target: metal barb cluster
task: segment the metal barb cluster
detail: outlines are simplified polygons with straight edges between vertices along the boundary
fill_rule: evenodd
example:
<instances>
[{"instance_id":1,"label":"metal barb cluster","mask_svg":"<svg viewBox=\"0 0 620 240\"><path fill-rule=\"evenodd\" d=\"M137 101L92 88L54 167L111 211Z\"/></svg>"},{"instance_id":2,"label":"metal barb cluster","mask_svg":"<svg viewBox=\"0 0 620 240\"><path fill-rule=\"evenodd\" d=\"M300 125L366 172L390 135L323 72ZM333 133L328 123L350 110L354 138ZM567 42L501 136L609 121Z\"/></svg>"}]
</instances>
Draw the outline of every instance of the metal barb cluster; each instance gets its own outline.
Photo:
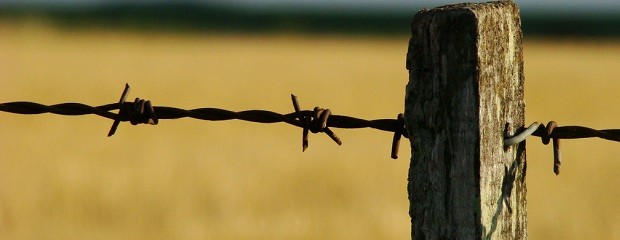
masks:
<instances>
[{"instance_id":1,"label":"metal barb cluster","mask_svg":"<svg viewBox=\"0 0 620 240\"><path fill-rule=\"evenodd\" d=\"M342 144L341 140L337 137L333 131L331 131L327 125L329 116L331 116L331 111L328 109L323 109L316 106L313 111L311 116L302 116L301 112L297 98L295 95L291 94L292 101L295 113L300 115L295 117L296 119L304 124L303 128L302 143L302 151L306 150L309 144L308 139L308 132L310 131L316 133L324 132L335 142L339 145L343 145Z\"/></svg>"},{"instance_id":2,"label":"metal barb cluster","mask_svg":"<svg viewBox=\"0 0 620 240\"><path fill-rule=\"evenodd\" d=\"M560 148L560 139L572 139L597 137L603 139L613 141L620 142L620 129L610 129L598 130L581 126L558 126L556 122L550 121L546 126L537 122L532 123L529 127L520 129L520 133L508 138L504 139L504 146L507 147L521 143L529 136L537 136L541 138L543 144L547 145L551 140L553 141L554 161L554 166L553 170L557 176L560 172L561 161Z\"/></svg>"},{"instance_id":3,"label":"metal barb cluster","mask_svg":"<svg viewBox=\"0 0 620 240\"><path fill-rule=\"evenodd\" d=\"M332 140L341 145L341 141L330 128L347 128L351 129L364 128L371 128L384 131L394 132L391 155L394 160L398 157L398 149L401 136L408 138L402 114L398 115L397 119L385 119L367 120L346 116L332 115L330 110L317 107L312 111L301 110L296 97L292 94L292 100L295 112L287 114L283 114L262 110L250 110L237 112L215 108L201 108L189 110L163 106L153 106L150 101L138 98L132 103L125 101L129 92L130 88L127 83L118 103L109 104L98 106L91 106L79 103L64 103L52 105L47 105L31 102L16 102L0 103L0 111L18 114L36 114L49 113L75 116L93 114L115 120L107 136L115 134L120 122L128 121L134 125L141 124L157 125L160 119L176 119L188 117L201 120L218 121L231 120L235 119L259 123L272 123L283 122L303 129L302 142L302 150L308 149L308 132L319 133L326 133ZM119 109L117 114L110 111Z\"/></svg>"},{"instance_id":4,"label":"metal barb cluster","mask_svg":"<svg viewBox=\"0 0 620 240\"><path fill-rule=\"evenodd\" d=\"M129 120L132 125L143 124L158 125L158 119L155 114L154 109L150 101L138 98L136 98L133 104L125 102L130 89L129 85L127 83L118 104L119 112L108 134L108 137L114 135L122 119L121 120L120 116L126 116Z\"/></svg>"}]
</instances>

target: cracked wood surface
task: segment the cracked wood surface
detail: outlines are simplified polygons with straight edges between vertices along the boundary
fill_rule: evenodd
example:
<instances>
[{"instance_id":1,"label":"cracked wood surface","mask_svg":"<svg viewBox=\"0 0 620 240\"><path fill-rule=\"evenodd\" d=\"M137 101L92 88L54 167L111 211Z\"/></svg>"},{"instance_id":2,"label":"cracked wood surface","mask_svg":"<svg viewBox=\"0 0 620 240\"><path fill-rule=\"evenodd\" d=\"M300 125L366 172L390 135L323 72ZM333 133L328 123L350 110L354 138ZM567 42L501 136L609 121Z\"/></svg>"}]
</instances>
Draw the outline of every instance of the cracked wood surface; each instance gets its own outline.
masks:
<instances>
[{"instance_id":1,"label":"cracked wood surface","mask_svg":"<svg viewBox=\"0 0 620 240\"><path fill-rule=\"evenodd\" d=\"M406 89L405 120L411 141L412 155L408 180L408 190L413 239L526 239L527 216L526 212L525 155L525 143L504 150L503 145L503 136L512 134L524 124L524 87L522 45L522 36L518 5L509 1L478 4L457 4L421 11L412 19L412 35L409 45L406 64L409 71L409 82Z\"/></svg>"}]
</instances>

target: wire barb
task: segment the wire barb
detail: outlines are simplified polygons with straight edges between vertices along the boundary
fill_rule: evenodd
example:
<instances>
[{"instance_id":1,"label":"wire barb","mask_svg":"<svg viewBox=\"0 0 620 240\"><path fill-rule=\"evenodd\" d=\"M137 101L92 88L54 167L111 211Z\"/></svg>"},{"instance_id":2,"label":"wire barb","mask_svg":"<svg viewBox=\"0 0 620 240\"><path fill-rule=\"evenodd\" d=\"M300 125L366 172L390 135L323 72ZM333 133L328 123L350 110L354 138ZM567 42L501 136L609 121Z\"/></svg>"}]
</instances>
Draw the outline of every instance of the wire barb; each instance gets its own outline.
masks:
<instances>
[{"instance_id":1,"label":"wire barb","mask_svg":"<svg viewBox=\"0 0 620 240\"><path fill-rule=\"evenodd\" d=\"M392 143L391 156L392 159L397 159L398 157L399 148L401 136L406 136L404 137L408 138L408 134L407 134L405 125L404 120L404 115L400 112L397 116L398 125L399 125L403 126L396 131L395 130Z\"/></svg>"},{"instance_id":2,"label":"wire barb","mask_svg":"<svg viewBox=\"0 0 620 240\"><path fill-rule=\"evenodd\" d=\"M331 139L339 145L343 145L342 144L341 140L336 136L334 132L330 130L327 124L328 123L328 119L331 115L331 111L328 109L323 109L318 107L314 107L313 114L309 123L309 130L314 133L318 133L323 132L327 134Z\"/></svg>"},{"instance_id":3,"label":"wire barb","mask_svg":"<svg viewBox=\"0 0 620 240\"><path fill-rule=\"evenodd\" d=\"M118 104L119 112L108 134L108 137L110 137L115 134L116 131L121 121L120 116L123 112L123 104L124 104L128 94L130 90L130 86L126 83L125 88L121 96Z\"/></svg>"},{"instance_id":4,"label":"wire barb","mask_svg":"<svg viewBox=\"0 0 620 240\"><path fill-rule=\"evenodd\" d=\"M117 114L109 132L108 137L114 135L121 121L128 119L132 125L136 125L141 123L145 124L156 125L158 124L158 119L156 115L153 107L150 101L138 98L135 99L133 103L127 103L125 102L130 90L130 87L127 83L118 104L119 113Z\"/></svg>"},{"instance_id":5,"label":"wire barb","mask_svg":"<svg viewBox=\"0 0 620 240\"><path fill-rule=\"evenodd\" d=\"M558 138L553 138L553 142L554 164L554 168L553 168L555 175L559 175L560 171L561 161L560 156L560 139ZM557 127L557 123L555 121L551 121L545 126L545 131L541 139L544 145L548 144L550 140L550 136L552 135L554 131Z\"/></svg>"},{"instance_id":6,"label":"wire barb","mask_svg":"<svg viewBox=\"0 0 620 240\"><path fill-rule=\"evenodd\" d=\"M306 117L301 115L301 112L299 104L296 96L292 94L291 93L292 102L294 107L295 113L299 115L299 116L295 117L300 121L307 125L308 123L306 122L308 122ZM304 152L308 147L309 142L308 141L308 131L309 131L307 127L303 127L302 138L302 152Z\"/></svg>"},{"instance_id":7,"label":"wire barb","mask_svg":"<svg viewBox=\"0 0 620 240\"><path fill-rule=\"evenodd\" d=\"M325 132L329 137L339 145L343 145L341 141L335 134L335 133L328 128L328 119L332 112L328 109L324 109L317 107L315 107L310 117L306 116L303 116L296 95L291 94L292 101L294 108L296 116L295 118L302 124L303 131L302 140L302 151L306 150L308 146L308 131L315 133Z\"/></svg>"}]
</instances>

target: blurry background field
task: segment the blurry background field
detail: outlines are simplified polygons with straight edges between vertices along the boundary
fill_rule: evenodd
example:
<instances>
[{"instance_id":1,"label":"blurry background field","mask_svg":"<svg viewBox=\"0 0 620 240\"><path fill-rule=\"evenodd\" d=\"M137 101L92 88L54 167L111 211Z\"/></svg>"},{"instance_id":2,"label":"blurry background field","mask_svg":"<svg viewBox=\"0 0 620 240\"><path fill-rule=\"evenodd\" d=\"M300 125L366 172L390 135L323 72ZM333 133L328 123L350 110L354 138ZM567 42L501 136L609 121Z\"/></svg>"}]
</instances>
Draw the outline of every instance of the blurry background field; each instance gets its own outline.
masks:
<instances>
[{"instance_id":1,"label":"blurry background field","mask_svg":"<svg viewBox=\"0 0 620 240\"><path fill-rule=\"evenodd\" d=\"M334 130L345 142L340 148L324 135L310 135L310 149L301 153L301 130L284 124L265 125L238 121L209 122L187 119L162 121L156 126L122 124L113 138L104 137L113 121L94 116L69 117L48 114L30 116L0 113L0 239L409 239L410 229L406 183L410 152L405 140L398 161L389 160L391 134L373 130ZM47 104L78 102L96 105L116 102L126 82L132 86L131 99L137 97L153 100L154 104L186 108L217 107L233 110L263 109L286 113L292 111L289 94L296 93L303 108L325 107L336 113L369 119L394 117L403 110L404 90L407 80L404 62L408 39L406 34L371 35L268 31L259 33L196 31L187 32L118 30L106 28L67 29L38 20L7 20L0 23L0 102L27 100ZM617 204L619 193L620 144L596 139L564 141L562 147L564 163L561 176L552 173L552 150L535 138L528 140L528 231L531 239L620 239L620 208ZM561 125L583 125L595 128L620 128L618 109L620 42L614 39L532 38L525 36L526 122L555 120Z\"/></svg>"}]
</instances>

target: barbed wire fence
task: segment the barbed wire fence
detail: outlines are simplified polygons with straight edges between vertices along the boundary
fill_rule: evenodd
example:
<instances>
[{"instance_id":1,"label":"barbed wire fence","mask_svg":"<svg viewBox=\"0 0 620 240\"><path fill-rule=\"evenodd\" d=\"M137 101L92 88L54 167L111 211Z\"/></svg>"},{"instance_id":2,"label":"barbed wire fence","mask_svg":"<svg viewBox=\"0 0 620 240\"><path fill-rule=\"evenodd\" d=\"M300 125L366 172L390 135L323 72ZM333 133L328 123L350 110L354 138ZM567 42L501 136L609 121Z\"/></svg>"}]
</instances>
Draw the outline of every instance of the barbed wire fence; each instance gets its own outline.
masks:
<instances>
[{"instance_id":1,"label":"barbed wire fence","mask_svg":"<svg viewBox=\"0 0 620 240\"><path fill-rule=\"evenodd\" d=\"M127 83L118 103L96 106L92 106L80 103L64 103L48 105L33 102L23 101L0 103L0 111L17 114L37 114L50 113L60 115L76 116L92 114L114 120L107 137L114 135L120 123L128 121L133 125L142 124L157 125L160 119L167 119L192 118L200 120L213 121L240 120L258 123L276 123L283 122L303 129L302 136L302 151L306 150L309 143L308 138L309 132L316 133L324 133L340 146L343 142L329 127L349 129L370 128L394 133L391 148L391 157L397 160L401 137L409 138L402 113L398 114L396 119L383 119L367 120L348 116L332 115L331 110L316 107L312 110L301 110L299 103L295 95L290 95L295 112L283 114L265 110L249 110L237 112L218 108L198 108L189 110L165 106L153 106L150 100L137 98L132 102L125 102L131 88ZM559 126L555 121L551 121L546 125L535 122L528 127L520 127L514 136L506 136L504 143L505 148L521 143L529 136L536 136L541 138L543 144L547 145L552 139L554 154L554 174L559 175L561 163L560 150L560 139L599 138L612 141L620 142L620 129L608 129L598 130L581 126ZM114 110L119 110L118 113L109 112Z\"/></svg>"},{"instance_id":2,"label":"barbed wire fence","mask_svg":"<svg viewBox=\"0 0 620 240\"><path fill-rule=\"evenodd\" d=\"M160 119L165 119L194 118L194 119L211 121L240 120L258 123L276 123L283 122L303 129L302 136L302 151L306 150L309 143L308 138L309 132L316 133L324 133L340 146L342 142L330 128L344 128L348 129L371 128L394 133L392 144L391 155L393 159L398 159L399 144L402 136L407 137L403 116L399 113L396 119L385 119L367 120L348 116L332 115L330 110L316 107L312 110L301 110L299 103L295 95L291 95L294 112L286 114L282 114L265 110L250 110L237 112L218 108L200 108L188 110L179 108L163 106L153 106L150 100L136 98L134 102L125 102L131 88L127 83L118 103L96 106L92 106L80 103L64 103L49 105L25 101L0 103L0 111L18 114L39 114L48 113L73 116L88 115L92 114L114 120L108 136L114 135L120 123L128 121L133 125L144 124L157 125ZM113 110L119 110L119 113L112 113Z\"/></svg>"}]
</instances>

